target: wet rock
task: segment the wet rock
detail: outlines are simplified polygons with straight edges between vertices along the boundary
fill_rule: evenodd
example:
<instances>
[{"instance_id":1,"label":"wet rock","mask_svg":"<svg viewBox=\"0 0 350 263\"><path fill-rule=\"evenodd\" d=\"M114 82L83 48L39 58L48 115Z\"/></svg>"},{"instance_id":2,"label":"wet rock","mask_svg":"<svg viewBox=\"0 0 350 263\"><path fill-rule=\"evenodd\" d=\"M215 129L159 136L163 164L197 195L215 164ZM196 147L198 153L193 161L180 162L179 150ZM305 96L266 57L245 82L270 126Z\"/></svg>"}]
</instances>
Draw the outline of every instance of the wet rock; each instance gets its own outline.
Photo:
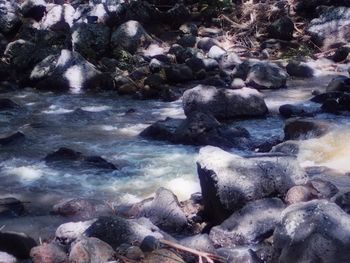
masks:
<instances>
[{"instance_id":1,"label":"wet rock","mask_svg":"<svg viewBox=\"0 0 350 263\"><path fill-rule=\"evenodd\" d=\"M24 206L22 202L16 198L8 197L9 198L4 198L0 199L0 215L3 216L8 216L13 217L20 216L25 211Z\"/></svg>"},{"instance_id":2,"label":"wet rock","mask_svg":"<svg viewBox=\"0 0 350 263\"><path fill-rule=\"evenodd\" d=\"M102 24L97 24L77 23L72 28L72 39L73 49L80 54L86 58L89 58L96 61L100 59L106 52L109 46L110 29Z\"/></svg>"},{"instance_id":3,"label":"wet rock","mask_svg":"<svg viewBox=\"0 0 350 263\"><path fill-rule=\"evenodd\" d=\"M35 19L36 21L40 21L43 17L46 11L46 2L43 0L25 0L21 5L21 13L22 13L24 17L29 17Z\"/></svg>"},{"instance_id":4,"label":"wet rock","mask_svg":"<svg viewBox=\"0 0 350 263\"><path fill-rule=\"evenodd\" d=\"M215 147L208 146L201 149L199 155L197 162L197 170L200 181L202 191L204 207L204 212L211 222L220 223L231 215L235 211L241 208L248 202L271 196L282 196L292 187L297 184L301 184L306 182L306 177L299 165L295 157L273 154L262 156L252 156L248 158L244 158L237 155L231 154Z\"/></svg>"},{"instance_id":5,"label":"wet rock","mask_svg":"<svg viewBox=\"0 0 350 263\"><path fill-rule=\"evenodd\" d=\"M221 248L217 250L217 253L221 256L227 259L227 262L234 263L261 263L263 262L252 249L243 247L244 248L239 247L237 248Z\"/></svg>"},{"instance_id":6,"label":"wet rock","mask_svg":"<svg viewBox=\"0 0 350 263\"><path fill-rule=\"evenodd\" d=\"M242 62L238 55L234 52L227 52L227 53L220 57L219 64L221 69L232 69L236 67L238 65L242 63Z\"/></svg>"},{"instance_id":7,"label":"wet rock","mask_svg":"<svg viewBox=\"0 0 350 263\"><path fill-rule=\"evenodd\" d=\"M213 38L207 37L202 37L197 43L197 48L198 48L206 52L208 52L212 47L216 45L216 46L220 46L219 42Z\"/></svg>"},{"instance_id":8,"label":"wet rock","mask_svg":"<svg viewBox=\"0 0 350 263\"><path fill-rule=\"evenodd\" d=\"M350 232L349 228L350 220L350 216L343 211L340 207L333 203L323 200L314 200L309 202L294 204L290 206L282 212L282 218L274 233L274 245L276 261L281 262L311 262L315 260L322 262L347 262L349 257L350 237Z\"/></svg>"},{"instance_id":9,"label":"wet rock","mask_svg":"<svg viewBox=\"0 0 350 263\"><path fill-rule=\"evenodd\" d=\"M328 85L326 91L329 92L350 92L350 78L343 76L339 76L332 79L332 80Z\"/></svg>"},{"instance_id":10,"label":"wet rock","mask_svg":"<svg viewBox=\"0 0 350 263\"><path fill-rule=\"evenodd\" d=\"M55 236L56 241L63 245L68 245L83 235L83 233L97 220L93 219L95 220L83 221L65 223L61 225L56 229Z\"/></svg>"},{"instance_id":11,"label":"wet rock","mask_svg":"<svg viewBox=\"0 0 350 263\"><path fill-rule=\"evenodd\" d=\"M268 198L250 202L241 209L233 213L231 216L218 226L213 227L210 232L210 237L216 246L227 247L234 247L240 245L249 245L258 243L271 236L276 226L280 219L280 215L285 206L281 200L277 198Z\"/></svg>"},{"instance_id":12,"label":"wet rock","mask_svg":"<svg viewBox=\"0 0 350 263\"><path fill-rule=\"evenodd\" d=\"M154 58L150 61L149 66L150 70L152 73L156 73L160 72L163 66L163 63L159 60L155 58Z\"/></svg>"},{"instance_id":13,"label":"wet rock","mask_svg":"<svg viewBox=\"0 0 350 263\"><path fill-rule=\"evenodd\" d=\"M60 247L52 243L49 243L32 248L30 252L30 256L33 262L34 263L68 263L68 257L64 250Z\"/></svg>"},{"instance_id":14,"label":"wet rock","mask_svg":"<svg viewBox=\"0 0 350 263\"><path fill-rule=\"evenodd\" d=\"M331 58L333 61L338 63L343 61L346 60L350 52L350 46L343 46L341 47L340 47L336 50L334 55Z\"/></svg>"},{"instance_id":15,"label":"wet rock","mask_svg":"<svg viewBox=\"0 0 350 263\"><path fill-rule=\"evenodd\" d=\"M350 192L347 192L340 195L335 198L335 203L340 207L348 214L350 214Z\"/></svg>"},{"instance_id":16,"label":"wet rock","mask_svg":"<svg viewBox=\"0 0 350 263\"><path fill-rule=\"evenodd\" d=\"M221 89L211 86L198 85L198 86L184 92L183 97L183 107L186 115L194 111L204 112L210 114L219 119L231 119L239 117L253 117L264 116L268 110L263 98L255 89L245 88L238 90Z\"/></svg>"},{"instance_id":17,"label":"wet rock","mask_svg":"<svg viewBox=\"0 0 350 263\"><path fill-rule=\"evenodd\" d=\"M314 75L314 70L308 65L304 62L298 61L295 61L293 60L289 62L286 67L287 73L291 76L302 78L312 78Z\"/></svg>"},{"instance_id":18,"label":"wet rock","mask_svg":"<svg viewBox=\"0 0 350 263\"><path fill-rule=\"evenodd\" d=\"M41 22L41 28L44 29L50 29L54 31L65 30L69 30L70 27L72 27L74 20L75 9L69 4L64 4L62 5L55 5L48 8L48 11L45 16Z\"/></svg>"},{"instance_id":19,"label":"wet rock","mask_svg":"<svg viewBox=\"0 0 350 263\"><path fill-rule=\"evenodd\" d=\"M208 235L209 234L198 234L198 235L187 237L180 240L179 243L184 246L187 247L191 248L196 250L203 251L210 253L215 253L215 249L213 241L212 241Z\"/></svg>"},{"instance_id":20,"label":"wet rock","mask_svg":"<svg viewBox=\"0 0 350 263\"><path fill-rule=\"evenodd\" d=\"M140 47L144 47L151 43L152 39L145 30L140 23L136 21L131 20L120 25L112 34L111 39L111 48L113 49L113 53L120 50L125 50L132 54L134 54Z\"/></svg>"},{"instance_id":21,"label":"wet rock","mask_svg":"<svg viewBox=\"0 0 350 263\"><path fill-rule=\"evenodd\" d=\"M339 114L344 111L350 111L350 95L346 93L344 93L340 95L339 94L338 98L334 98L326 99L323 103L321 107L321 109L325 112L336 114Z\"/></svg>"},{"instance_id":22,"label":"wet rock","mask_svg":"<svg viewBox=\"0 0 350 263\"><path fill-rule=\"evenodd\" d=\"M80 263L89 263L102 262L106 262L113 259L114 251L111 246L104 242L94 237L86 238L79 240L73 244L69 256L69 262Z\"/></svg>"},{"instance_id":23,"label":"wet rock","mask_svg":"<svg viewBox=\"0 0 350 263\"><path fill-rule=\"evenodd\" d=\"M30 250L37 245L35 241L35 240L23 233L11 232L0 232L0 251L5 252L19 259L28 259L30 256Z\"/></svg>"},{"instance_id":24,"label":"wet rock","mask_svg":"<svg viewBox=\"0 0 350 263\"><path fill-rule=\"evenodd\" d=\"M269 27L268 29L270 37L276 39L287 40L292 40L293 38L294 24L292 20L289 17L285 16L280 18L273 23Z\"/></svg>"},{"instance_id":25,"label":"wet rock","mask_svg":"<svg viewBox=\"0 0 350 263\"><path fill-rule=\"evenodd\" d=\"M350 9L345 7L331 7L327 8L324 8L322 12L319 17L312 20L307 28L307 33L311 35L315 44L321 47L328 48L335 45L340 43L344 44L348 43L350 39L349 35L350 25Z\"/></svg>"},{"instance_id":26,"label":"wet rock","mask_svg":"<svg viewBox=\"0 0 350 263\"><path fill-rule=\"evenodd\" d=\"M170 250L166 249L158 249L147 255L143 261L145 263L152 263L156 262L169 263L185 263L185 262L179 255L175 253Z\"/></svg>"},{"instance_id":27,"label":"wet rock","mask_svg":"<svg viewBox=\"0 0 350 263\"><path fill-rule=\"evenodd\" d=\"M154 199L150 202L144 203L137 217L145 217L149 219L154 224L163 230L173 232L178 232L185 229L188 224L186 216L182 210L181 210L179 202L177 198L170 190L164 188L160 188L156 191Z\"/></svg>"},{"instance_id":28,"label":"wet rock","mask_svg":"<svg viewBox=\"0 0 350 263\"><path fill-rule=\"evenodd\" d=\"M294 155L296 156L299 152L299 143L296 141L285 141L287 142L283 142L273 147L272 146L271 152L276 152L283 153L289 155Z\"/></svg>"},{"instance_id":29,"label":"wet rock","mask_svg":"<svg viewBox=\"0 0 350 263\"><path fill-rule=\"evenodd\" d=\"M170 238L158 229L159 228L154 225L148 220L140 218L136 220L129 219L125 219L120 217L114 216L116 217L101 217L95 222L85 231L84 235L91 237L95 237L100 239L115 248L119 246L124 243L132 244L137 241L141 243L143 239L147 236L153 236L158 239L161 238Z\"/></svg>"},{"instance_id":30,"label":"wet rock","mask_svg":"<svg viewBox=\"0 0 350 263\"><path fill-rule=\"evenodd\" d=\"M73 216L78 215L84 218L88 218L93 216L96 211L95 206L88 200L80 198L72 198L74 199L63 200L53 206L53 213L56 214L63 216Z\"/></svg>"},{"instance_id":31,"label":"wet rock","mask_svg":"<svg viewBox=\"0 0 350 263\"><path fill-rule=\"evenodd\" d=\"M215 45L213 46L212 46L208 52L208 57L214 59L218 60L227 53L226 52L226 51L219 47Z\"/></svg>"},{"instance_id":32,"label":"wet rock","mask_svg":"<svg viewBox=\"0 0 350 263\"><path fill-rule=\"evenodd\" d=\"M192 71L187 65L183 64L175 64L171 66L169 66L164 68L165 72L166 79L170 82L175 83L179 83L189 81L193 79L193 73Z\"/></svg>"},{"instance_id":33,"label":"wet rock","mask_svg":"<svg viewBox=\"0 0 350 263\"><path fill-rule=\"evenodd\" d=\"M60 148L56 151L47 155L44 159L46 163L51 164L69 163L74 164L79 167L84 167L84 166L88 167L104 169L109 169L114 170L118 169L115 165L98 156L85 156L80 152L75 151L68 148L67 148L61 147L63 148Z\"/></svg>"},{"instance_id":34,"label":"wet rock","mask_svg":"<svg viewBox=\"0 0 350 263\"><path fill-rule=\"evenodd\" d=\"M191 48L195 46L197 41L197 37L194 36L189 34L187 34L183 36L176 42L183 47L191 47Z\"/></svg>"},{"instance_id":35,"label":"wet rock","mask_svg":"<svg viewBox=\"0 0 350 263\"><path fill-rule=\"evenodd\" d=\"M151 252L160 248L160 243L158 239L153 236L146 236L142 241L140 245L141 250L144 252Z\"/></svg>"},{"instance_id":36,"label":"wet rock","mask_svg":"<svg viewBox=\"0 0 350 263\"><path fill-rule=\"evenodd\" d=\"M256 88L267 89L274 89L281 88L285 87L288 75L284 70L275 64L268 62L259 62L251 66L248 74L246 80L246 84Z\"/></svg>"},{"instance_id":37,"label":"wet rock","mask_svg":"<svg viewBox=\"0 0 350 263\"><path fill-rule=\"evenodd\" d=\"M21 132L17 132L10 134L0 135L0 146L10 146L18 144L23 143L25 139L25 135Z\"/></svg>"},{"instance_id":38,"label":"wet rock","mask_svg":"<svg viewBox=\"0 0 350 263\"><path fill-rule=\"evenodd\" d=\"M288 191L285 198L285 202L290 205L291 204L299 203L302 202L306 202L316 198L316 196L313 192L313 188L307 185L296 185L298 186L294 186L288 190Z\"/></svg>"},{"instance_id":39,"label":"wet rock","mask_svg":"<svg viewBox=\"0 0 350 263\"><path fill-rule=\"evenodd\" d=\"M316 178L309 181L308 183L313 189L314 194L319 198L317 199L329 199L336 195L339 191L337 187L332 183L328 181Z\"/></svg>"},{"instance_id":40,"label":"wet rock","mask_svg":"<svg viewBox=\"0 0 350 263\"><path fill-rule=\"evenodd\" d=\"M19 8L16 2L15 1L1 0L0 3L0 33L7 35L13 33L18 29L21 24L21 22L19 14Z\"/></svg>"},{"instance_id":41,"label":"wet rock","mask_svg":"<svg viewBox=\"0 0 350 263\"><path fill-rule=\"evenodd\" d=\"M293 118L287 120L284 127L285 140L303 140L316 137L319 137L325 134L329 131L331 126L329 122L324 121L320 120L309 119L297 118Z\"/></svg>"},{"instance_id":42,"label":"wet rock","mask_svg":"<svg viewBox=\"0 0 350 263\"><path fill-rule=\"evenodd\" d=\"M140 133L141 137L153 139L158 140L168 140L173 137L177 128L183 120L170 118L169 117L164 120L158 121L153 124Z\"/></svg>"},{"instance_id":43,"label":"wet rock","mask_svg":"<svg viewBox=\"0 0 350 263\"><path fill-rule=\"evenodd\" d=\"M111 77L98 71L95 66L84 59L79 53L63 49L59 55L52 55L47 57L35 66L31 73L30 78L33 83L36 83L36 88L44 90L65 91L70 90L73 92L78 92L83 89L90 89L95 90L104 89L113 89L114 87L113 81Z\"/></svg>"},{"instance_id":44,"label":"wet rock","mask_svg":"<svg viewBox=\"0 0 350 263\"><path fill-rule=\"evenodd\" d=\"M0 111L5 111L9 110L18 109L19 107L19 105L10 99L4 98L0 98Z\"/></svg>"},{"instance_id":45,"label":"wet rock","mask_svg":"<svg viewBox=\"0 0 350 263\"><path fill-rule=\"evenodd\" d=\"M312 116L312 114L311 112L307 112L303 107L304 106L293 105L289 104L285 104L285 105L280 106L279 111L282 117L286 118L297 117L301 117Z\"/></svg>"}]
</instances>

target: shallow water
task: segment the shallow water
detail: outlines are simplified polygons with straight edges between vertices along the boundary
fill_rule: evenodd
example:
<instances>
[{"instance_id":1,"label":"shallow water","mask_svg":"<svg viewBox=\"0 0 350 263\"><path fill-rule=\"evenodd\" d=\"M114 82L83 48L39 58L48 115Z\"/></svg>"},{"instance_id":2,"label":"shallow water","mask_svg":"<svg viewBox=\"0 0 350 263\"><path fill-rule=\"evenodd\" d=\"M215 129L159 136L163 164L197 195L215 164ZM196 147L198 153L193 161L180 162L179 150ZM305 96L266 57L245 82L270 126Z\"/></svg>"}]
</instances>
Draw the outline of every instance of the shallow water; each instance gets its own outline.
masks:
<instances>
[{"instance_id":1,"label":"shallow water","mask_svg":"<svg viewBox=\"0 0 350 263\"><path fill-rule=\"evenodd\" d=\"M136 201L151 195L158 187L163 186L171 189L182 199L186 199L192 193L200 190L197 178L195 160L199 148L190 146L174 145L164 142L144 140L137 135L154 121L168 117L184 118L180 100L175 102L141 101L122 98L109 93L101 94L67 94L41 93L31 89L27 89L20 92L1 93L0 97L9 97L23 107L19 110L0 113L0 133L21 130L27 138L24 144L16 147L0 147L0 176L2 184L0 191L1 196L13 196L25 201L30 201L32 209L39 214L45 214L50 206L59 199L70 197L85 197L102 200L125 201ZM278 115L278 106L288 103L304 105L313 111L320 106L309 101L312 90L323 90L333 76L322 75L310 80L289 80L287 89L263 92L270 111L268 118L235 121L231 124L245 127L256 141L264 142L274 137L283 138L283 120ZM323 138L305 141L302 146L299 158L303 165L325 165L343 172L350 171L349 153L350 139L349 118L323 114L317 117L337 122L339 129ZM77 170L70 167L48 167L42 160L46 155L60 147L67 147L91 155L98 155L122 167L121 171L105 172L94 170ZM125 113L130 109L135 109L134 113ZM239 154L249 154L251 153L235 151ZM337 139L343 138L343 143Z\"/></svg>"}]
</instances>

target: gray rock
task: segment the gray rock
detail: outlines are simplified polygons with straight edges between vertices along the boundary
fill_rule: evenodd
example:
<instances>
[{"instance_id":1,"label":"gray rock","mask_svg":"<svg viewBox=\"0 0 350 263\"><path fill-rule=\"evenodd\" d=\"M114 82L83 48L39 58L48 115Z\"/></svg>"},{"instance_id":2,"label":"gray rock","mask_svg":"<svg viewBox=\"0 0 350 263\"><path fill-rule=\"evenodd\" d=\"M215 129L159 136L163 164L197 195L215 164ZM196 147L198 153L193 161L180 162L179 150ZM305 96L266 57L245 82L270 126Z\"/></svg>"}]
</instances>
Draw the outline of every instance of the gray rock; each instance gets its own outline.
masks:
<instances>
[{"instance_id":1,"label":"gray rock","mask_svg":"<svg viewBox=\"0 0 350 263\"><path fill-rule=\"evenodd\" d=\"M290 206L282 212L282 219L274 233L274 245L276 261L285 263L294 262L348 262L350 254L350 216L343 211L339 206L331 202L323 200L314 200L309 202L294 204Z\"/></svg>"},{"instance_id":2,"label":"gray rock","mask_svg":"<svg viewBox=\"0 0 350 263\"><path fill-rule=\"evenodd\" d=\"M85 89L91 89L95 90L104 89L113 89L114 86L113 81L110 77L97 70L95 66L84 59L79 53L63 49L59 55L53 55L49 56L35 66L31 73L30 78L36 85L37 88L47 90L64 91L69 90L73 92L79 92Z\"/></svg>"},{"instance_id":3,"label":"gray rock","mask_svg":"<svg viewBox=\"0 0 350 263\"><path fill-rule=\"evenodd\" d=\"M227 262L232 263L261 263L263 262L252 249L244 247L240 247L231 249L227 248L221 248L217 249L217 253L221 256L227 259Z\"/></svg>"},{"instance_id":4,"label":"gray rock","mask_svg":"<svg viewBox=\"0 0 350 263\"><path fill-rule=\"evenodd\" d=\"M12 33L17 29L18 29L21 24L21 22L19 14L19 7L15 1L11 0L12 1L6 0L1 0L0 3L0 33L4 34L5 35Z\"/></svg>"},{"instance_id":5,"label":"gray rock","mask_svg":"<svg viewBox=\"0 0 350 263\"><path fill-rule=\"evenodd\" d=\"M66 253L62 248L57 245L53 243L48 243L50 244L45 244L38 246L32 248L30 252L30 256L33 262L34 263L64 263L68 263L68 257Z\"/></svg>"},{"instance_id":6,"label":"gray rock","mask_svg":"<svg viewBox=\"0 0 350 263\"><path fill-rule=\"evenodd\" d=\"M255 89L245 88L237 90L221 89L211 86L198 85L198 86L184 92L183 97L183 107L186 115L188 115L194 111L198 111L207 113L219 119L231 119L239 117L257 117L267 115L268 110L263 98Z\"/></svg>"},{"instance_id":7,"label":"gray rock","mask_svg":"<svg viewBox=\"0 0 350 263\"><path fill-rule=\"evenodd\" d=\"M145 30L140 23L136 21L131 20L126 22L121 25L112 33L111 40L111 47L114 53L120 50L125 50L132 54L136 53L136 52L140 47L144 47L151 43L152 39Z\"/></svg>"},{"instance_id":8,"label":"gray rock","mask_svg":"<svg viewBox=\"0 0 350 263\"><path fill-rule=\"evenodd\" d=\"M48 11L42 21L40 25L41 29L50 29L55 31L58 30L66 30L73 26L75 10L74 7L69 4L64 4L62 5L51 5L46 7Z\"/></svg>"},{"instance_id":9,"label":"gray rock","mask_svg":"<svg viewBox=\"0 0 350 263\"><path fill-rule=\"evenodd\" d=\"M299 61L293 61L290 61L286 67L287 73L291 76L303 78L312 78L314 75L314 71L307 63Z\"/></svg>"},{"instance_id":10,"label":"gray rock","mask_svg":"<svg viewBox=\"0 0 350 263\"><path fill-rule=\"evenodd\" d=\"M13 132L15 133L4 134L0 134L0 146L11 146L19 144L24 142L25 138L25 135L21 132Z\"/></svg>"},{"instance_id":11,"label":"gray rock","mask_svg":"<svg viewBox=\"0 0 350 263\"><path fill-rule=\"evenodd\" d=\"M241 245L247 245L256 244L271 236L276 226L280 219L280 215L285 206L281 200L277 198L266 198L250 202L241 209L233 213L231 216L218 226L213 227L210 231L209 236L216 246L223 247L233 247Z\"/></svg>"},{"instance_id":12,"label":"gray rock","mask_svg":"<svg viewBox=\"0 0 350 263\"><path fill-rule=\"evenodd\" d=\"M221 69L232 69L236 67L238 65L242 63L242 62L238 55L234 52L227 52L227 53L220 57L219 64Z\"/></svg>"},{"instance_id":13,"label":"gray rock","mask_svg":"<svg viewBox=\"0 0 350 263\"><path fill-rule=\"evenodd\" d=\"M197 162L197 169L202 191L205 215L213 222L220 223L234 212L242 207L248 202L271 196L282 196L294 185L306 183L307 179L303 171L300 167L295 157L287 156L283 156L276 154L261 156L253 156L248 158L244 158L224 151L215 147L208 146L201 149L199 155Z\"/></svg>"},{"instance_id":14,"label":"gray rock","mask_svg":"<svg viewBox=\"0 0 350 263\"><path fill-rule=\"evenodd\" d=\"M197 43L197 48L198 48L206 52L208 52L214 45L218 46L220 45L218 41L213 38L208 37L204 37L200 39L199 40Z\"/></svg>"},{"instance_id":15,"label":"gray rock","mask_svg":"<svg viewBox=\"0 0 350 263\"><path fill-rule=\"evenodd\" d=\"M275 152L282 153L289 155L294 155L296 156L299 152L299 143L296 141L285 141L287 142L283 142L273 147L272 146L271 152Z\"/></svg>"},{"instance_id":16,"label":"gray rock","mask_svg":"<svg viewBox=\"0 0 350 263\"><path fill-rule=\"evenodd\" d=\"M183 36L176 42L183 47L194 47L197 41L197 40L196 36L194 36L190 34L187 34Z\"/></svg>"},{"instance_id":17,"label":"gray rock","mask_svg":"<svg viewBox=\"0 0 350 263\"><path fill-rule=\"evenodd\" d=\"M72 222L65 223L61 225L56 229L55 236L55 240L62 244L63 245L68 245L83 235L83 233L97 220L93 219L95 220L84 221Z\"/></svg>"},{"instance_id":18,"label":"gray rock","mask_svg":"<svg viewBox=\"0 0 350 263\"><path fill-rule=\"evenodd\" d=\"M179 83L189 81L193 79L193 73L192 71L187 65L183 64L173 64L173 65L165 67L164 69L165 71L165 75L168 81L174 83Z\"/></svg>"},{"instance_id":19,"label":"gray rock","mask_svg":"<svg viewBox=\"0 0 350 263\"><path fill-rule=\"evenodd\" d=\"M201 251L204 251L210 253L215 253L215 249L213 241L212 241L208 235L209 234L197 234L199 235L189 236L191 237L182 238L179 242L181 245L194 249Z\"/></svg>"},{"instance_id":20,"label":"gray rock","mask_svg":"<svg viewBox=\"0 0 350 263\"><path fill-rule=\"evenodd\" d=\"M70 199L65 199L54 205L52 211L55 215L56 214L63 216L78 216L85 219L85 218L89 218L93 217L96 211L95 206L93 203L86 199L80 198L72 198Z\"/></svg>"},{"instance_id":21,"label":"gray rock","mask_svg":"<svg viewBox=\"0 0 350 263\"><path fill-rule=\"evenodd\" d=\"M350 78L343 76L339 76L334 78L333 78L326 88L326 92L350 92Z\"/></svg>"},{"instance_id":22,"label":"gray rock","mask_svg":"<svg viewBox=\"0 0 350 263\"><path fill-rule=\"evenodd\" d=\"M313 113L309 110L308 112L306 108L301 105L298 105L286 104L279 107L279 112L281 116L285 118L298 117L309 117L313 116Z\"/></svg>"},{"instance_id":23,"label":"gray rock","mask_svg":"<svg viewBox=\"0 0 350 263\"><path fill-rule=\"evenodd\" d=\"M214 59L218 60L226 54L226 51L219 47L215 45L211 47L208 53L208 57Z\"/></svg>"},{"instance_id":24,"label":"gray rock","mask_svg":"<svg viewBox=\"0 0 350 263\"><path fill-rule=\"evenodd\" d=\"M8 198L1 198L0 201L0 215L3 216L8 216L13 217L20 216L24 211L24 207L23 203L19 200L15 198L11 197L6 197Z\"/></svg>"},{"instance_id":25,"label":"gray rock","mask_svg":"<svg viewBox=\"0 0 350 263\"><path fill-rule=\"evenodd\" d=\"M284 128L285 140L303 140L315 137L319 137L325 134L330 131L331 127L330 123L326 121L312 119L304 118L291 118L286 121Z\"/></svg>"},{"instance_id":26,"label":"gray rock","mask_svg":"<svg viewBox=\"0 0 350 263\"><path fill-rule=\"evenodd\" d=\"M169 117L164 120L158 121L153 124L140 133L141 137L153 139L158 140L168 140L172 138L177 128L183 120L170 118Z\"/></svg>"},{"instance_id":27,"label":"gray rock","mask_svg":"<svg viewBox=\"0 0 350 263\"><path fill-rule=\"evenodd\" d=\"M346 193L341 194L335 198L335 203L340 207L347 213L350 214L350 192L346 192Z\"/></svg>"},{"instance_id":28,"label":"gray rock","mask_svg":"<svg viewBox=\"0 0 350 263\"><path fill-rule=\"evenodd\" d=\"M89 59L89 58L95 61L99 60L106 52L109 46L110 30L109 28L101 24L95 24L77 23L72 28L72 42L74 51L79 53L86 58Z\"/></svg>"}]
</instances>

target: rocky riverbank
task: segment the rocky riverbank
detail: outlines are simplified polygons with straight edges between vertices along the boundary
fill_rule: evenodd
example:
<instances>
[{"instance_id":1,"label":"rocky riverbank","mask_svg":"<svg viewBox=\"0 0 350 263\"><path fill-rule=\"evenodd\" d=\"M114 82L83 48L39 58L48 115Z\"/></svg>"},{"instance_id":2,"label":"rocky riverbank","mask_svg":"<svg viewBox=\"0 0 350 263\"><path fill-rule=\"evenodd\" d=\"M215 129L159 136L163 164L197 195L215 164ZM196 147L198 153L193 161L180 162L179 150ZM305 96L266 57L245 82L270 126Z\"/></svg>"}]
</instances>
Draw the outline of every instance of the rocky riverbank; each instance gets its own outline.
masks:
<instances>
[{"instance_id":1,"label":"rocky riverbank","mask_svg":"<svg viewBox=\"0 0 350 263\"><path fill-rule=\"evenodd\" d=\"M3 187L0 191L0 262L64 263L144 262L348 262L350 257L350 167L349 163L350 106L349 47L350 7L348 1L261 1L242 3L235 1L210 1L26 0L0 0L0 175ZM175 195L185 189L192 194L185 198ZM188 180L188 174L197 178L198 184Z\"/></svg>"}]
</instances>

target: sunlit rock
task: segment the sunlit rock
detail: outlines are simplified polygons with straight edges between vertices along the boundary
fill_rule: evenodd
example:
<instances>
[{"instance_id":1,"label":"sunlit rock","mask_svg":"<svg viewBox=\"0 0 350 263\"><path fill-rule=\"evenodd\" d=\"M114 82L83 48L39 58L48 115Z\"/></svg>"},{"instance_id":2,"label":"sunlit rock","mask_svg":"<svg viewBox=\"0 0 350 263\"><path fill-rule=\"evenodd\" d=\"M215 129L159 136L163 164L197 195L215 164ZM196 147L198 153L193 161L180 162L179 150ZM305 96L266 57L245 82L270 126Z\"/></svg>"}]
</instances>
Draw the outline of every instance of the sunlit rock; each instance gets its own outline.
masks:
<instances>
[{"instance_id":1,"label":"sunlit rock","mask_svg":"<svg viewBox=\"0 0 350 263\"><path fill-rule=\"evenodd\" d=\"M41 22L41 27L42 29L63 30L69 29L73 24L75 9L69 4L64 4L62 5L54 5L49 7L47 13L44 18Z\"/></svg>"},{"instance_id":2,"label":"sunlit rock","mask_svg":"<svg viewBox=\"0 0 350 263\"><path fill-rule=\"evenodd\" d=\"M56 229L55 236L56 241L57 241L63 245L68 245L83 235L83 233L97 220L93 219L95 220L84 221L72 222L65 223L61 225Z\"/></svg>"},{"instance_id":3,"label":"sunlit rock","mask_svg":"<svg viewBox=\"0 0 350 263\"><path fill-rule=\"evenodd\" d=\"M50 244L45 244L32 248L30 252L31 260L32 258L33 263L54 263L52 262L68 263L68 257L65 251L60 247L59 246L52 243L48 243Z\"/></svg>"}]
</instances>

